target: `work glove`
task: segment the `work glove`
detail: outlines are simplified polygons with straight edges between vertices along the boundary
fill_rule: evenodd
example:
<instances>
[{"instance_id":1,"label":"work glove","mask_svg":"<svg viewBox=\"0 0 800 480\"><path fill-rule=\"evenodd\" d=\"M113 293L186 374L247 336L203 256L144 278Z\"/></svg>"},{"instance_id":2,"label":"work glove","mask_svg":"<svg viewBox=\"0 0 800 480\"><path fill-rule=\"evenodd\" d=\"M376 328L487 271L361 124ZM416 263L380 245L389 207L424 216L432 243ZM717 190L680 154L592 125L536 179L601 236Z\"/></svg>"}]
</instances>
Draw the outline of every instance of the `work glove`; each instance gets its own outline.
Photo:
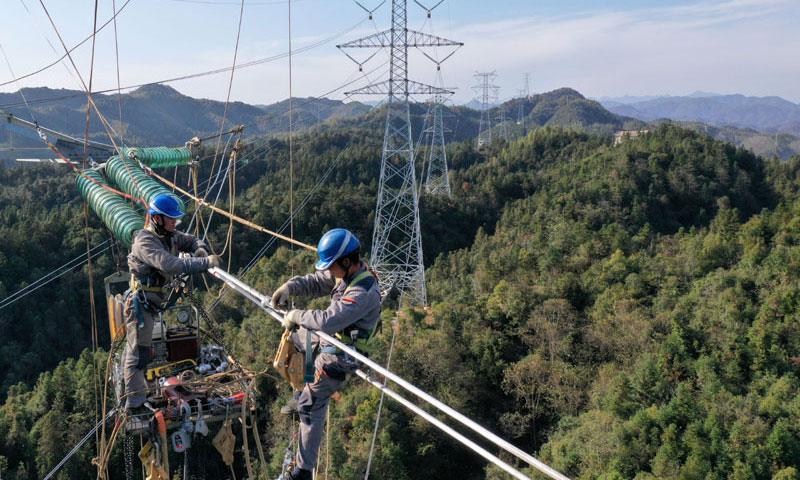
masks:
<instances>
[{"instance_id":1,"label":"work glove","mask_svg":"<svg viewBox=\"0 0 800 480\"><path fill-rule=\"evenodd\" d=\"M289 311L284 317L283 321L285 329L291 331L297 329L299 325L298 320L299 322L300 310L293 309Z\"/></svg>"},{"instance_id":2,"label":"work glove","mask_svg":"<svg viewBox=\"0 0 800 480\"><path fill-rule=\"evenodd\" d=\"M221 258L217 255L211 255L207 257L208 259L208 268L217 267L219 268L221 265Z\"/></svg>"},{"instance_id":3,"label":"work glove","mask_svg":"<svg viewBox=\"0 0 800 480\"><path fill-rule=\"evenodd\" d=\"M197 248L194 252L194 257L207 257L208 255L208 253L206 249L201 247L199 248Z\"/></svg>"},{"instance_id":4,"label":"work glove","mask_svg":"<svg viewBox=\"0 0 800 480\"><path fill-rule=\"evenodd\" d=\"M279 307L287 306L290 295L289 290L289 286L288 281L282 285L273 293L272 298L272 306L276 308Z\"/></svg>"}]
</instances>

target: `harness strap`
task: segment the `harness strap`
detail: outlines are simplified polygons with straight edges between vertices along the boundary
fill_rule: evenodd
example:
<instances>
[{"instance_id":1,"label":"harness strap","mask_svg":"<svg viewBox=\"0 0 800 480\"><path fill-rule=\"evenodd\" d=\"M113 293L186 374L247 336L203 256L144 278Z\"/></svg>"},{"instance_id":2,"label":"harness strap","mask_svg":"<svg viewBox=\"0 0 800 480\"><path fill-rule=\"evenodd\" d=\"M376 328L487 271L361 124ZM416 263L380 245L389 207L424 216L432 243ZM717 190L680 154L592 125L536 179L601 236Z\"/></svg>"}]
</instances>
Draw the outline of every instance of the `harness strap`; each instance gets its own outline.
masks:
<instances>
[{"instance_id":1,"label":"harness strap","mask_svg":"<svg viewBox=\"0 0 800 480\"><path fill-rule=\"evenodd\" d=\"M305 356L305 360L304 377L303 379L304 383L312 383L315 381L314 368L314 354L311 347L311 331L307 330L306 341Z\"/></svg>"},{"instance_id":2,"label":"harness strap","mask_svg":"<svg viewBox=\"0 0 800 480\"><path fill-rule=\"evenodd\" d=\"M372 275L371 270L366 270L355 276L348 284L344 292L346 294L353 288L362 280Z\"/></svg>"}]
</instances>

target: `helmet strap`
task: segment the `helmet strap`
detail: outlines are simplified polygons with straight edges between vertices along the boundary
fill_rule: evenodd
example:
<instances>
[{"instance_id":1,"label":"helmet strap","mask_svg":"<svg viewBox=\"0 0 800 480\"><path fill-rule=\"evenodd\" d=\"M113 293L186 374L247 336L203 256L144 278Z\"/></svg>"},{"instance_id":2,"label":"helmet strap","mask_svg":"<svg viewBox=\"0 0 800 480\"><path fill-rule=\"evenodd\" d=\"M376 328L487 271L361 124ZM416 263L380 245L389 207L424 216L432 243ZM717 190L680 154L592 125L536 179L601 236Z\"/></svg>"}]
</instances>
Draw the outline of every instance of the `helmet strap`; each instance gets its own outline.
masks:
<instances>
[{"instance_id":1,"label":"helmet strap","mask_svg":"<svg viewBox=\"0 0 800 480\"><path fill-rule=\"evenodd\" d=\"M164 226L164 216L160 214L156 215L151 215L151 220L153 225L155 229L155 233L160 236L168 238L172 236L172 232L167 232Z\"/></svg>"}]
</instances>

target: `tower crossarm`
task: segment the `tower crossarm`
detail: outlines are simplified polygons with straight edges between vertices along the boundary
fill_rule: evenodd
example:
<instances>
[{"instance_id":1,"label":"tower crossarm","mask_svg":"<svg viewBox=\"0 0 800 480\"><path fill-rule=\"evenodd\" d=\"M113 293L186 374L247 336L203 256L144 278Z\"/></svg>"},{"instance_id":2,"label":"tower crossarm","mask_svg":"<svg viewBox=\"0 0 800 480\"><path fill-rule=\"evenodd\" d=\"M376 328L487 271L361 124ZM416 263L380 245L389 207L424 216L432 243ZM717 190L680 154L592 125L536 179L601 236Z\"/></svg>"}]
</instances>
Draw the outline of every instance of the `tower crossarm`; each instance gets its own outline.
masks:
<instances>
[{"instance_id":1,"label":"tower crossarm","mask_svg":"<svg viewBox=\"0 0 800 480\"><path fill-rule=\"evenodd\" d=\"M460 47L464 45L462 42L458 42L422 32L408 29L407 32L407 47L442 47L451 46ZM387 48L392 46L392 30L387 30L341 44L336 47L342 49L349 48Z\"/></svg>"},{"instance_id":2,"label":"tower crossarm","mask_svg":"<svg viewBox=\"0 0 800 480\"><path fill-rule=\"evenodd\" d=\"M447 95L455 93L449 90L417 82L413 81L395 80L387 80L380 82L371 84L349 92L345 92L346 95L375 94L376 95L387 95L391 92L396 95L404 94L413 95Z\"/></svg>"}]
</instances>

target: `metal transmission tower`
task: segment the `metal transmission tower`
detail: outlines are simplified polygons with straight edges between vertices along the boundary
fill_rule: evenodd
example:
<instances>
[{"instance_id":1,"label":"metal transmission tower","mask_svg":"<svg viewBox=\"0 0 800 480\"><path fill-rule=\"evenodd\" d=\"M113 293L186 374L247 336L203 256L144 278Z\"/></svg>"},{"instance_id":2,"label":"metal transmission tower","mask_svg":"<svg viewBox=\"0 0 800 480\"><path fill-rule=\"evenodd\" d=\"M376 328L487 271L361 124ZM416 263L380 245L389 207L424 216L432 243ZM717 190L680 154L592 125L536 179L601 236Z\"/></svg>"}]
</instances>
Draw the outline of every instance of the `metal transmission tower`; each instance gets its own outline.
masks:
<instances>
[{"instance_id":1,"label":"metal transmission tower","mask_svg":"<svg viewBox=\"0 0 800 480\"><path fill-rule=\"evenodd\" d=\"M506 105L500 105L498 109L497 121L498 123L498 137L502 138L508 142L508 135L506 121Z\"/></svg>"},{"instance_id":2,"label":"metal transmission tower","mask_svg":"<svg viewBox=\"0 0 800 480\"><path fill-rule=\"evenodd\" d=\"M472 89L479 93L476 99L481 103L481 117L479 127L478 146L488 145L492 142L491 123L491 117L489 111L490 105L497 97L497 88L492 82L497 76L494 70L491 72L476 72L473 76L481 82Z\"/></svg>"},{"instance_id":3,"label":"metal transmission tower","mask_svg":"<svg viewBox=\"0 0 800 480\"><path fill-rule=\"evenodd\" d=\"M518 113L517 124L520 125L523 123L524 115L524 100L530 96L530 73L523 73L523 88L519 92L520 97L518 107Z\"/></svg>"},{"instance_id":4,"label":"metal transmission tower","mask_svg":"<svg viewBox=\"0 0 800 480\"><path fill-rule=\"evenodd\" d=\"M418 204L414 164L414 154L410 122L409 95L432 95L453 93L447 90L408 80L408 47L456 47L443 61L450 57L462 43L412 30L407 28L407 0L392 0L392 27L387 30L339 45L339 49L360 48L388 48L390 52L389 78L346 93L347 95L374 94L387 96L387 114L379 183L371 256L372 265L380 277L381 289L385 292L396 287L411 303L426 304L426 296Z\"/></svg>"},{"instance_id":5,"label":"metal transmission tower","mask_svg":"<svg viewBox=\"0 0 800 480\"><path fill-rule=\"evenodd\" d=\"M429 160L425 186L426 192L433 194L445 194L449 196L451 195L448 173L444 134L451 131L445 128L443 121L445 96L441 95L437 95L432 99L433 103L430 115L433 124L424 131L430 136Z\"/></svg>"}]
</instances>

